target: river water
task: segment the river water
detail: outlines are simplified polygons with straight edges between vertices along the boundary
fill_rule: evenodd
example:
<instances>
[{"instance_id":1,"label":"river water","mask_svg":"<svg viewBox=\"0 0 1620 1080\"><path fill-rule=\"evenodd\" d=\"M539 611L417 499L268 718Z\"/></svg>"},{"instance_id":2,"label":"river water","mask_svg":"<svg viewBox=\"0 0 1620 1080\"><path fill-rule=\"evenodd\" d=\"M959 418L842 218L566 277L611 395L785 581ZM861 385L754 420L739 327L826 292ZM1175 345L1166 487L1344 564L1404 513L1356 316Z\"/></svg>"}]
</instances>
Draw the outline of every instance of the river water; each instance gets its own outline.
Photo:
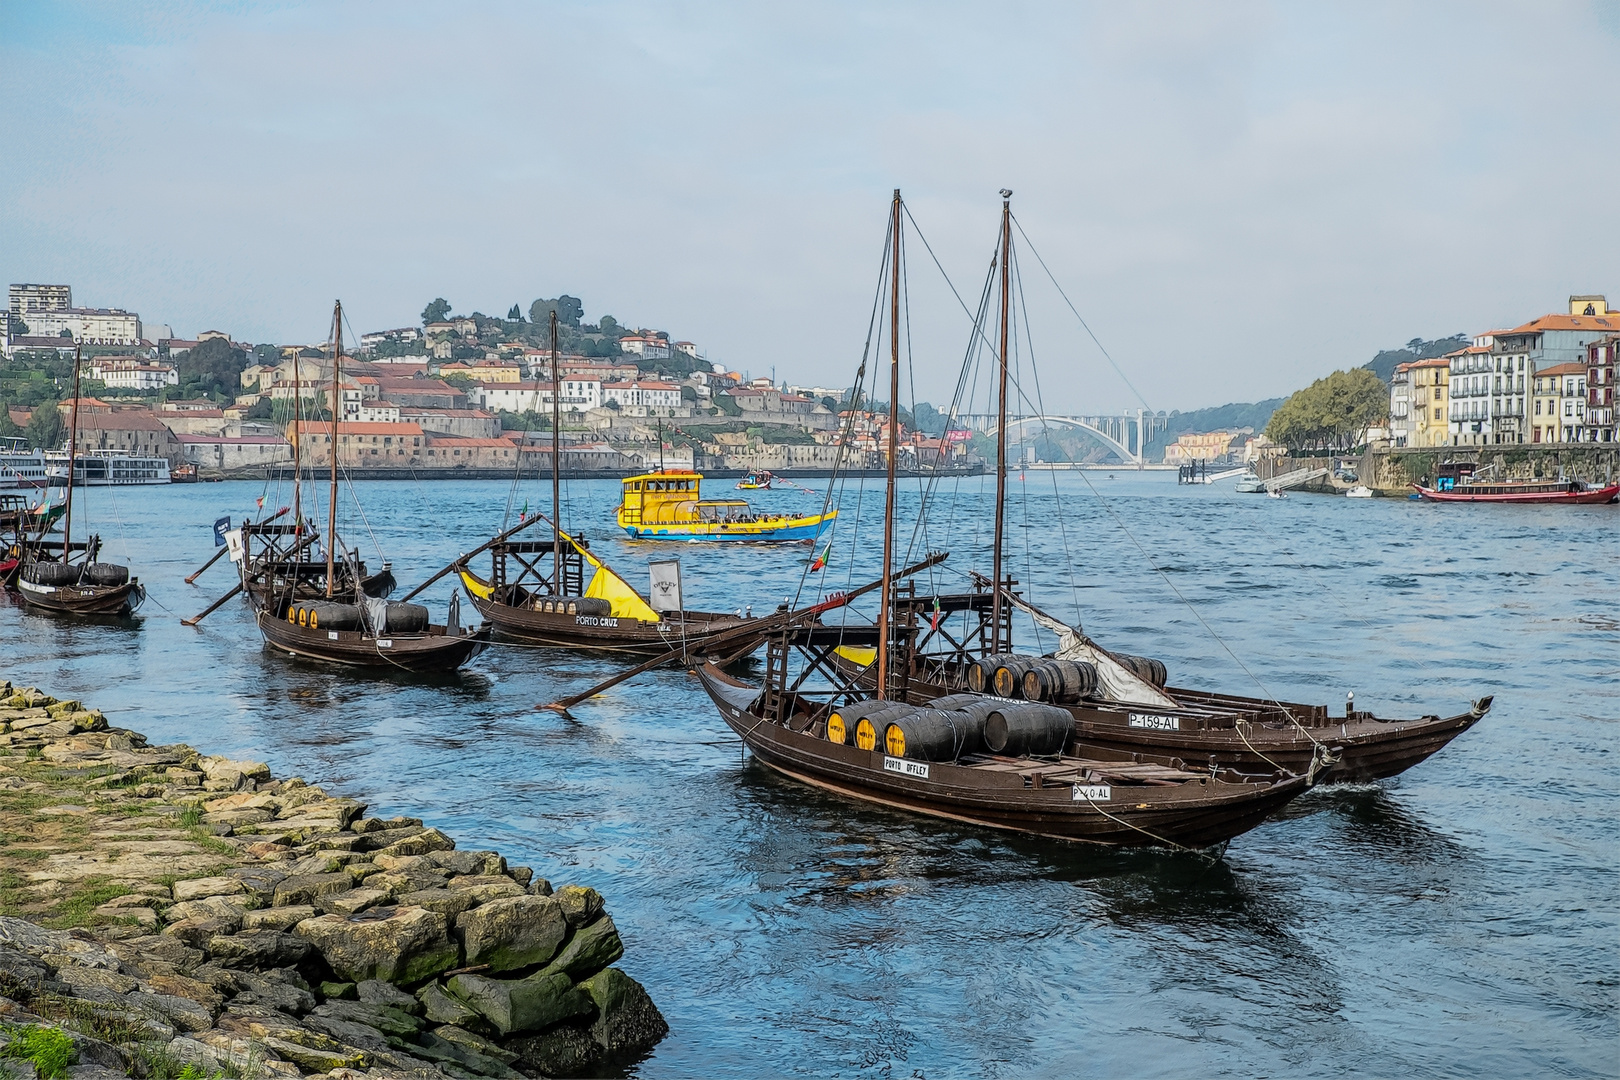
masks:
<instances>
[{"instance_id":1,"label":"river water","mask_svg":"<svg viewBox=\"0 0 1620 1080\"><path fill-rule=\"evenodd\" d=\"M1429 762L1380 785L1314 792L1231 846L1216 866L1183 854L1093 852L851 804L775 777L745 755L690 676L670 668L631 681L566 717L533 709L612 670L606 662L562 653L495 649L461 675L435 681L363 677L267 653L237 601L192 630L178 624L232 583L224 562L191 587L181 581L211 553L213 519L288 501L286 492L242 482L83 493L82 513L150 587L141 621L129 627L76 626L0 605L3 676L87 700L156 740L258 759L391 813L427 817L469 847L494 847L553 881L600 888L628 944L623 967L648 985L673 1033L631 1072L646 1077L1213 1075L1613 1076L1620 1068L1620 882L1616 823L1620 782L1620 516L1614 507L1469 507L1297 495L1284 501L1232 493L1230 483L1179 489L1169 474L1028 473L1009 500L1009 564L1035 601L1117 649L1163 658L1176 684L1342 705L1346 694L1383 715L1459 712L1484 693L1497 697L1491 716ZM809 549L632 545L612 537L613 482L570 483L565 518L634 584L644 587L649 557L681 557L688 607L767 610L797 590ZM550 503L539 485L427 482L358 485L375 539L408 586L489 536L512 502ZM989 561L986 482L971 477L936 491L925 545L952 551L942 585ZM866 581L878 565L880 487L846 489L827 587ZM792 489L752 494L756 504L804 508L819 500ZM372 539L351 509L339 523L375 565ZM913 483L899 495L908 543L919 496ZM441 619L448 584L426 594Z\"/></svg>"}]
</instances>

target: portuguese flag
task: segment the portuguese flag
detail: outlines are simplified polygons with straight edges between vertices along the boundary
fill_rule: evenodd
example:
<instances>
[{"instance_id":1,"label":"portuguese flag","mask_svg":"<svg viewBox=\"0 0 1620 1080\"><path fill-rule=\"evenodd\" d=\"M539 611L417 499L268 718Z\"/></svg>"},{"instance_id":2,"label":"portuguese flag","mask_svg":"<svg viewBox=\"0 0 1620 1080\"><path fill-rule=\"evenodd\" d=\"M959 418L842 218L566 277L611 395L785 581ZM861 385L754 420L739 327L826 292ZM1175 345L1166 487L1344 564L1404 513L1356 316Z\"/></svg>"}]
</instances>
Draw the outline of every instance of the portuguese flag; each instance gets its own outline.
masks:
<instances>
[{"instance_id":1,"label":"portuguese flag","mask_svg":"<svg viewBox=\"0 0 1620 1080\"><path fill-rule=\"evenodd\" d=\"M820 554L816 556L810 567L810 572L817 572L824 568L827 564L830 558L831 545L829 541Z\"/></svg>"}]
</instances>

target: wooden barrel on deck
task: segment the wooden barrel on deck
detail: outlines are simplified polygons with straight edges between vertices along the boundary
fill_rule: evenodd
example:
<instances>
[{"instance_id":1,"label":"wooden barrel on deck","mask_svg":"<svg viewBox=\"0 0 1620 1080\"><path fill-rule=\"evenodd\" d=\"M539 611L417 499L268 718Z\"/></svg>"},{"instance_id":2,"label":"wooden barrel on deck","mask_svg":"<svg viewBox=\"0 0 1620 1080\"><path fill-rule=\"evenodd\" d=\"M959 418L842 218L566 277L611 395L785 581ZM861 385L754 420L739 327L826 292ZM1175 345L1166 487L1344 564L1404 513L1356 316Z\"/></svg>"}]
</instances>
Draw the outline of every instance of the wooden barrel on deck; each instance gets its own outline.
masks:
<instances>
[{"instance_id":1,"label":"wooden barrel on deck","mask_svg":"<svg viewBox=\"0 0 1620 1080\"><path fill-rule=\"evenodd\" d=\"M895 701L875 699L867 699L836 708L828 715L827 726L827 740L846 745L853 743L863 749L874 749L881 740L881 733L888 714L897 714L912 707ZM865 720L866 728L860 727Z\"/></svg>"},{"instance_id":2,"label":"wooden barrel on deck","mask_svg":"<svg viewBox=\"0 0 1620 1080\"><path fill-rule=\"evenodd\" d=\"M1160 688L1164 687L1168 680L1167 668L1161 661L1145 657L1115 653L1113 657L1144 680Z\"/></svg>"},{"instance_id":3,"label":"wooden barrel on deck","mask_svg":"<svg viewBox=\"0 0 1620 1080\"><path fill-rule=\"evenodd\" d=\"M927 708L920 708L887 720L884 733L884 749L889 756L939 762L954 761L963 755L978 752L983 746L984 718L962 711Z\"/></svg>"},{"instance_id":4,"label":"wooden barrel on deck","mask_svg":"<svg viewBox=\"0 0 1620 1080\"><path fill-rule=\"evenodd\" d=\"M969 664L967 671L967 683L970 690L975 693L989 693L993 692L995 670L1001 663L1010 658L1010 654L990 654L976 659Z\"/></svg>"},{"instance_id":5,"label":"wooden barrel on deck","mask_svg":"<svg viewBox=\"0 0 1620 1080\"><path fill-rule=\"evenodd\" d=\"M1008 756L1049 755L1061 753L1074 731L1074 718L1065 710L1049 705L1027 702L1013 704L1003 703L986 715L983 736L985 745L991 752Z\"/></svg>"},{"instance_id":6,"label":"wooden barrel on deck","mask_svg":"<svg viewBox=\"0 0 1620 1080\"><path fill-rule=\"evenodd\" d=\"M1039 658L1009 654L995 669L993 675L993 690L998 696L1006 698L1017 698L1022 696L1024 675L1040 662Z\"/></svg>"},{"instance_id":7,"label":"wooden barrel on deck","mask_svg":"<svg viewBox=\"0 0 1620 1080\"><path fill-rule=\"evenodd\" d=\"M1023 695L1027 700L1060 704L1073 704L1094 693L1097 685L1096 669L1089 663L1058 659L1047 659L1039 662L1023 675Z\"/></svg>"}]
</instances>

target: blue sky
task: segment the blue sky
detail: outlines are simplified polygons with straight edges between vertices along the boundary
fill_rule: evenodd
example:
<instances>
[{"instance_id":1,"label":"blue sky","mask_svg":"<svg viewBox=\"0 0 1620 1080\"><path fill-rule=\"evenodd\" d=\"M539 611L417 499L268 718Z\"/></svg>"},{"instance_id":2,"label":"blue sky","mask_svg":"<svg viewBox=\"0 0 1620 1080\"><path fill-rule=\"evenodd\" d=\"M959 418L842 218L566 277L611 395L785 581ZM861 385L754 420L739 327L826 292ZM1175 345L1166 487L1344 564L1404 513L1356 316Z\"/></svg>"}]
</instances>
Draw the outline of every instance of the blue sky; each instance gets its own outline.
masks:
<instances>
[{"instance_id":1,"label":"blue sky","mask_svg":"<svg viewBox=\"0 0 1620 1080\"><path fill-rule=\"evenodd\" d=\"M0 0L0 267L8 281L68 281L79 304L128 307L185 335L216 327L250 341L319 340L335 296L360 330L410 324L434 295L489 314L568 290L596 315L667 329L731 365L811 383L847 383L863 344L890 189L897 186L957 286L975 294L993 245L1001 186L1015 188L1014 211L1080 311L1153 408L1189 408L1281 394L1410 338L1484 329L1559 309L1570 292L1620 293L1616 204L1619 4L889 4L800 6L733 4L45 4ZM1046 395L1070 412L1137 404L1030 261L1025 267L1031 329ZM947 398L966 339L966 321L918 246L909 281L918 397Z\"/></svg>"}]
</instances>

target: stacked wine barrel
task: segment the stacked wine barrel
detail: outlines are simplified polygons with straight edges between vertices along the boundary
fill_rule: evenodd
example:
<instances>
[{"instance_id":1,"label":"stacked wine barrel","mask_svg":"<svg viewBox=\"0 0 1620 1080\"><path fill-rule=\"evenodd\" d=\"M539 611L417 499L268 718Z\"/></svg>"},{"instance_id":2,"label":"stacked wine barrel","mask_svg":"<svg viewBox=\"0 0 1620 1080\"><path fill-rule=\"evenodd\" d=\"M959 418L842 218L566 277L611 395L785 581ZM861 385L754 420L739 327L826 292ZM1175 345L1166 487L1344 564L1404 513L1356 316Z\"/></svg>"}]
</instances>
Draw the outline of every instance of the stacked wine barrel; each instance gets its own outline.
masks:
<instances>
[{"instance_id":1,"label":"stacked wine barrel","mask_svg":"<svg viewBox=\"0 0 1620 1080\"><path fill-rule=\"evenodd\" d=\"M592 597L563 596L542 598L536 601L537 608L543 613L605 617L611 615L612 605L608 600Z\"/></svg>"},{"instance_id":2,"label":"stacked wine barrel","mask_svg":"<svg viewBox=\"0 0 1620 1080\"><path fill-rule=\"evenodd\" d=\"M966 672L968 689L974 692L1055 704L1075 704L1096 695L1099 683L1095 666L1087 662L1012 654L992 654L977 659L970 664ZM1125 654L1113 654L1121 664L1144 680L1162 689L1167 681L1167 668L1159 660Z\"/></svg>"},{"instance_id":3,"label":"stacked wine barrel","mask_svg":"<svg viewBox=\"0 0 1620 1080\"><path fill-rule=\"evenodd\" d=\"M312 629L336 631L360 631L366 629L359 606L354 604L322 601L306 601L293 604L288 610L288 622ZM403 602L387 601L383 624L385 633L406 634L425 632L429 624L429 612L425 606Z\"/></svg>"},{"instance_id":4,"label":"stacked wine barrel","mask_svg":"<svg viewBox=\"0 0 1620 1080\"><path fill-rule=\"evenodd\" d=\"M827 740L867 751L880 749L889 756L936 762L953 762L966 755L986 752L1010 756L1061 754L1073 731L1074 721L1067 711L1045 704L1002 699L964 693L939 699L925 707L872 699L832 710L826 724Z\"/></svg>"}]
</instances>

